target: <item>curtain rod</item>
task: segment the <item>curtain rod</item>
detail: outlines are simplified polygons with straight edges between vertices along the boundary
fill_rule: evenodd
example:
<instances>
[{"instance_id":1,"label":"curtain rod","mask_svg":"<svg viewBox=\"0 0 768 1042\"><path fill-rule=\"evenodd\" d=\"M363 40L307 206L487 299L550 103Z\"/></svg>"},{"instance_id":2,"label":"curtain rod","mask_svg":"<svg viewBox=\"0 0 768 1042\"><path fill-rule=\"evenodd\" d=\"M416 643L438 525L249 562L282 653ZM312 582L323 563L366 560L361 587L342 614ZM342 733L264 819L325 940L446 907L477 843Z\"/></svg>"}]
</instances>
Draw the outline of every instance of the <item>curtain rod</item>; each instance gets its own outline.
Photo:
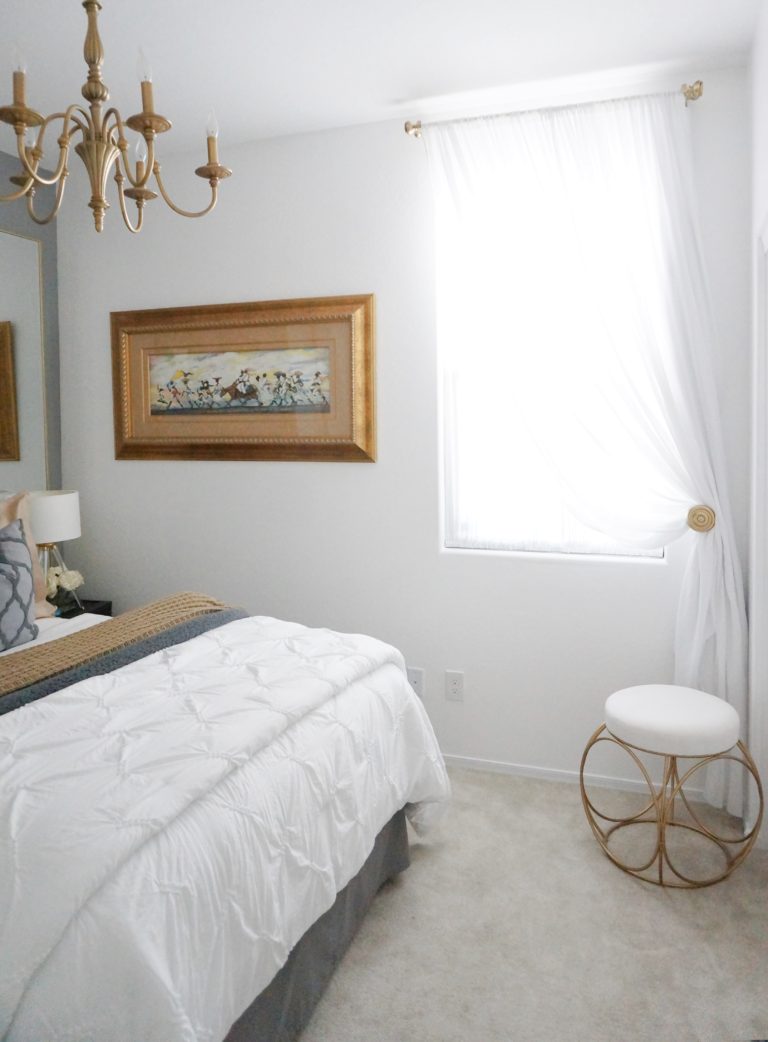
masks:
<instances>
[{"instance_id":1,"label":"curtain rod","mask_svg":"<svg viewBox=\"0 0 768 1042\"><path fill-rule=\"evenodd\" d=\"M697 80L692 84L685 84L681 85L680 90L685 99L686 108L690 101L691 102L696 100L702 96L703 92L703 80ZM427 124L423 124L421 120L411 121L409 120L404 123L404 130L406 134L414 138L421 138L422 125L435 125L436 123L449 122L454 122L453 120L439 121L435 121ZM475 116L473 117L467 117L465 121L488 118L484 116Z\"/></svg>"}]
</instances>

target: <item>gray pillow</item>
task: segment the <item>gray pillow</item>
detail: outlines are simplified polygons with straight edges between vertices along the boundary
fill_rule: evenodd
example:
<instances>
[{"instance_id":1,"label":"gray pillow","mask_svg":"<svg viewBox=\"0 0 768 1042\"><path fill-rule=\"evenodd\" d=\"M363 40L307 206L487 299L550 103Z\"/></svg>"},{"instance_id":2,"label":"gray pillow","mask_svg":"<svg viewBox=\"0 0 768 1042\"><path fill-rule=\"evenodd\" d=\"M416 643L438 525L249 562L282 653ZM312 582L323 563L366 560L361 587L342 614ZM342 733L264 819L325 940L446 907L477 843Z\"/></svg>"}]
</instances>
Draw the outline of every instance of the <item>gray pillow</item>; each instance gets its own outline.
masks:
<instances>
[{"instance_id":1,"label":"gray pillow","mask_svg":"<svg viewBox=\"0 0 768 1042\"><path fill-rule=\"evenodd\" d=\"M34 584L32 570L32 563L21 520L16 520L0 530L0 652L25 643L37 637L39 631L35 621Z\"/></svg>"}]
</instances>

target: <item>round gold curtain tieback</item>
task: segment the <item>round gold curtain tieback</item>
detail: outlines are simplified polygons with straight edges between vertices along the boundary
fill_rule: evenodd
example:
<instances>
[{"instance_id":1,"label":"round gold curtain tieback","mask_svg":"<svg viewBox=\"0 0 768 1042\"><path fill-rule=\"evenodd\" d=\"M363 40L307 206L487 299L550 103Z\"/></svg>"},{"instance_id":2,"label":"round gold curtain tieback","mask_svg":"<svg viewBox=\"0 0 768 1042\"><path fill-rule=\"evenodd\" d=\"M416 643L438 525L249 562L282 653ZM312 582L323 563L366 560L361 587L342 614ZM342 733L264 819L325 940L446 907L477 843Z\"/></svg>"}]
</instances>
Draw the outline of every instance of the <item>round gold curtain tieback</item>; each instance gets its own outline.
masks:
<instances>
[{"instance_id":1,"label":"round gold curtain tieback","mask_svg":"<svg viewBox=\"0 0 768 1042\"><path fill-rule=\"evenodd\" d=\"M687 524L693 530L699 532L706 532L710 530L715 526L716 518L715 512L711 507L704 505L695 505L689 511L687 517Z\"/></svg>"}]
</instances>

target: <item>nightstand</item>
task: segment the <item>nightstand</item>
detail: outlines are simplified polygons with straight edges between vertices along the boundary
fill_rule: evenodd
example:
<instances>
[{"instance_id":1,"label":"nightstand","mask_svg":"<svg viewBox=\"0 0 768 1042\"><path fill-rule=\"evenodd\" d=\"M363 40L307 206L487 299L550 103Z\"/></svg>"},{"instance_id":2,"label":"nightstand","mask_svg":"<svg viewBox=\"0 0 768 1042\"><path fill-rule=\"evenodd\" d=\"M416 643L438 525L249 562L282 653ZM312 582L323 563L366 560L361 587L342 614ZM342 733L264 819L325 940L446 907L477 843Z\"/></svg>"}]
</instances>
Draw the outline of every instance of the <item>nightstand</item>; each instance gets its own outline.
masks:
<instances>
[{"instance_id":1,"label":"nightstand","mask_svg":"<svg viewBox=\"0 0 768 1042\"><path fill-rule=\"evenodd\" d=\"M107 600L90 600L81 598L82 608L76 606L62 613L59 617L67 619L72 618L84 613L108 616L112 615L112 602Z\"/></svg>"}]
</instances>

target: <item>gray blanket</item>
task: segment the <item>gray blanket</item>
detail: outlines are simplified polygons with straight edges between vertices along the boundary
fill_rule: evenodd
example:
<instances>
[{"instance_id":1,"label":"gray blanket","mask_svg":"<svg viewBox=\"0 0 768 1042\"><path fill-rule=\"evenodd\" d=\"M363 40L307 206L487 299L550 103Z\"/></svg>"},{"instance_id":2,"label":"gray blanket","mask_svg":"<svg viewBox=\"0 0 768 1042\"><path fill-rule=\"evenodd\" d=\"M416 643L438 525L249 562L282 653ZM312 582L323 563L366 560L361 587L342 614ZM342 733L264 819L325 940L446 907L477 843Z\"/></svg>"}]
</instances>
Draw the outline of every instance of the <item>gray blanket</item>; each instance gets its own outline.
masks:
<instances>
[{"instance_id":1,"label":"gray blanket","mask_svg":"<svg viewBox=\"0 0 768 1042\"><path fill-rule=\"evenodd\" d=\"M161 632L102 655L97 658L7 694L0 699L0 715L10 711L90 677L107 673L168 647L182 643L191 638L235 620L246 617L247 613L241 609L232 608L195 617Z\"/></svg>"}]
</instances>

